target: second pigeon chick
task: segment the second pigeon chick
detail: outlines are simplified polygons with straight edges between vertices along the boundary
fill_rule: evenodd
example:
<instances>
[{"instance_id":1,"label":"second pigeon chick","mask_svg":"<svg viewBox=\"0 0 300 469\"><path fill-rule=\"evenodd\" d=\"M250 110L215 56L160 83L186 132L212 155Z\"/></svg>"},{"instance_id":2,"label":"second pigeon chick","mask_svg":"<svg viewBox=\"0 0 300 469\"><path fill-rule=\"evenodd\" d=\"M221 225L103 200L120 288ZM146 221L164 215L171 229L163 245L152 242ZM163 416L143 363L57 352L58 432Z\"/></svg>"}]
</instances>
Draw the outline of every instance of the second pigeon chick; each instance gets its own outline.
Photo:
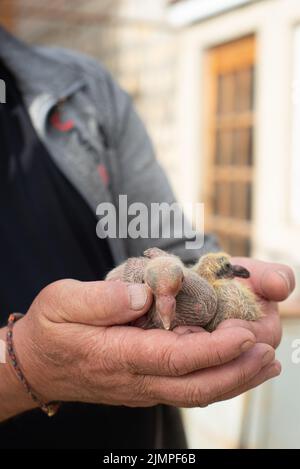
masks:
<instances>
[{"instance_id":1,"label":"second pigeon chick","mask_svg":"<svg viewBox=\"0 0 300 469\"><path fill-rule=\"evenodd\" d=\"M200 258L199 262L191 269L203 278L207 280L214 289L216 293L218 302L216 315L205 328L212 332L223 320L233 318L254 321L262 317L261 309L258 301L254 293L245 285L235 280L234 277L249 278L250 274L248 270L241 266L231 264L229 255L225 253L210 253Z\"/></svg>"}]
</instances>

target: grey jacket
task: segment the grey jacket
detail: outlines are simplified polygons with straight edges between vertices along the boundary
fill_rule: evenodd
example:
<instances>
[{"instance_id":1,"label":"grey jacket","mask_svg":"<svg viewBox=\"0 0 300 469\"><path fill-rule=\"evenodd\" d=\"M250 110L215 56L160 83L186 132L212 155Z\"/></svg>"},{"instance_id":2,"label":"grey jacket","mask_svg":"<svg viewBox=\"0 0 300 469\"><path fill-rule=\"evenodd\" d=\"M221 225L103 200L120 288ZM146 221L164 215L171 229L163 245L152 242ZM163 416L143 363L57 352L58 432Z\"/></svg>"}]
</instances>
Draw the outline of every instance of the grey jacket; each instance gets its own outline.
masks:
<instances>
[{"instance_id":1,"label":"grey jacket","mask_svg":"<svg viewBox=\"0 0 300 469\"><path fill-rule=\"evenodd\" d=\"M118 194L127 194L129 204L140 201L149 207L152 202L160 203L164 202L173 203L175 198L164 173L155 158L151 143L143 125L135 111L130 98L116 83L105 69L93 59L68 50L53 48L32 47L21 42L0 27L0 58L12 72L16 78L35 130L46 147L57 166L83 197L95 214L97 205L101 202L112 202L118 210ZM186 262L192 261L205 251L216 250L218 246L213 236L206 236L203 250L185 250L185 239L108 239L116 264L129 256L140 255L144 249L152 245L156 245L180 255Z\"/></svg>"}]
</instances>

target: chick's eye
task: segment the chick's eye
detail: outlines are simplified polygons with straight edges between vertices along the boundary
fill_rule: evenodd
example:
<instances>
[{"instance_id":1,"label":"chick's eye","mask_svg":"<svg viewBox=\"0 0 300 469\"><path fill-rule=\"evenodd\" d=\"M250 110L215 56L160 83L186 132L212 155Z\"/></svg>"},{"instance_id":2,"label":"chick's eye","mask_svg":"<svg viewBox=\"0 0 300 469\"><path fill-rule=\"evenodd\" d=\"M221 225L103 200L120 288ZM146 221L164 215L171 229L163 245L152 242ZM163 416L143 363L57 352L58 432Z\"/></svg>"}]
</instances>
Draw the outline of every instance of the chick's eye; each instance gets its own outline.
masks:
<instances>
[{"instance_id":1,"label":"chick's eye","mask_svg":"<svg viewBox=\"0 0 300 469\"><path fill-rule=\"evenodd\" d=\"M225 265L226 268L230 268L231 266L231 265L228 261Z\"/></svg>"}]
</instances>

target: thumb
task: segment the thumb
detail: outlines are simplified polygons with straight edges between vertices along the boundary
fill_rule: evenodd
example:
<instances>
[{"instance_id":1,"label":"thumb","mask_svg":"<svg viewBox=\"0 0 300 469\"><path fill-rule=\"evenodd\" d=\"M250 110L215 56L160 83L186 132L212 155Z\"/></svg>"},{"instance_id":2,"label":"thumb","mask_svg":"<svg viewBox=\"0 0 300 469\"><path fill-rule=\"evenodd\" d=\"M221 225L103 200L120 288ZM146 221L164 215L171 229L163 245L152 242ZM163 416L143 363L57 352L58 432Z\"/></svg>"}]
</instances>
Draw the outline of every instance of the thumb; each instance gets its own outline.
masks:
<instances>
[{"instance_id":1,"label":"thumb","mask_svg":"<svg viewBox=\"0 0 300 469\"><path fill-rule=\"evenodd\" d=\"M118 324L125 324L138 318L148 311L152 302L152 292L146 285L140 284L130 284L120 281L107 281L85 282L67 279L58 281L53 283L44 289L39 296L43 295L43 310L48 319L55 322L69 322L100 326L110 326ZM45 303L51 305L51 309L45 308Z\"/></svg>"},{"instance_id":2,"label":"thumb","mask_svg":"<svg viewBox=\"0 0 300 469\"><path fill-rule=\"evenodd\" d=\"M245 267L251 272L251 276L248 282L256 293L267 300L274 301L283 301L292 293L295 287L295 278L293 270L289 267L282 264L266 262L247 258L233 258L234 263L243 265Z\"/></svg>"}]
</instances>

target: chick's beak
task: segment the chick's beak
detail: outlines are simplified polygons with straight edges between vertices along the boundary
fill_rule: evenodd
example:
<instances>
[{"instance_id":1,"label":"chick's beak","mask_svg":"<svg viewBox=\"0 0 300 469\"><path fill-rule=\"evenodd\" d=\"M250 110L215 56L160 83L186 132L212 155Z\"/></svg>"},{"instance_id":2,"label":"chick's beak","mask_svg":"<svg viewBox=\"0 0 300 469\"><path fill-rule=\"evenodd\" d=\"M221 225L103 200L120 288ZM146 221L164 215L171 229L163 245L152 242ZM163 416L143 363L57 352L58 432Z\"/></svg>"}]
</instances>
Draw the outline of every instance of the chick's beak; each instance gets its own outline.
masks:
<instances>
[{"instance_id":1,"label":"chick's beak","mask_svg":"<svg viewBox=\"0 0 300 469\"><path fill-rule=\"evenodd\" d=\"M170 330L174 317L175 319L176 309L176 301L174 297L165 295L157 297L156 302L156 311L158 316L162 323L164 329L166 330Z\"/></svg>"},{"instance_id":2,"label":"chick's beak","mask_svg":"<svg viewBox=\"0 0 300 469\"><path fill-rule=\"evenodd\" d=\"M250 277L250 273L247 269L242 266L238 265L233 265L232 267L232 271L233 277L237 277L244 278L246 279Z\"/></svg>"}]
</instances>

